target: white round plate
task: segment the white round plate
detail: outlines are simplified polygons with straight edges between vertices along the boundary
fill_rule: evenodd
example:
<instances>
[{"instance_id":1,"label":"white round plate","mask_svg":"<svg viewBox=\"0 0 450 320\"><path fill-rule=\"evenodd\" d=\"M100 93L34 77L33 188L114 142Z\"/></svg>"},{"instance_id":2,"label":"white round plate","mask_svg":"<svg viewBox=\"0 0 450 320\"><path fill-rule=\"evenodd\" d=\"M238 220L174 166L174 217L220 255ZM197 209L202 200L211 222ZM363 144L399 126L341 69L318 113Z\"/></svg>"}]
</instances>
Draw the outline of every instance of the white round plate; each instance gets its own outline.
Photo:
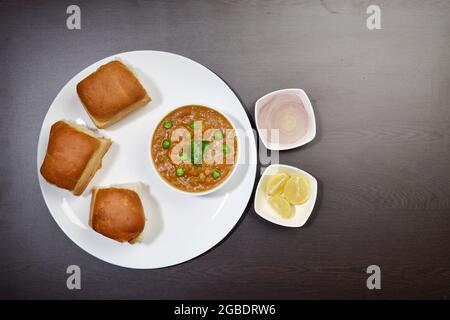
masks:
<instances>
[{"instance_id":1,"label":"white round plate","mask_svg":"<svg viewBox=\"0 0 450 320\"><path fill-rule=\"evenodd\" d=\"M49 109L40 132L37 154L37 166L41 191L52 216L68 237L84 250L98 258L113 264L125 267L146 269L166 267L187 261L207 251L221 241L233 228L243 213L249 201L255 181L257 154L254 134L246 112L236 95L218 76L200 64L182 56L158 51L133 51L119 54L106 58L91 65L72 78L58 94ZM131 66L152 99L151 103L110 127L99 132L113 140L113 144L103 160L102 166L82 195L77 197L46 182L38 171L45 156L51 124L62 119L84 121L90 128L94 126L81 104L76 92L76 84L99 67L114 59L118 59ZM193 196L180 193L167 186L153 169L149 155L149 142L156 126L165 114L177 107L188 104L199 104L213 107L230 118L236 127L241 147L242 163L238 163L235 173L223 188L204 196ZM132 245L111 240L93 231L88 224L91 187L133 183L140 182L142 186L143 201L147 216L147 221L141 242Z\"/></svg>"}]
</instances>

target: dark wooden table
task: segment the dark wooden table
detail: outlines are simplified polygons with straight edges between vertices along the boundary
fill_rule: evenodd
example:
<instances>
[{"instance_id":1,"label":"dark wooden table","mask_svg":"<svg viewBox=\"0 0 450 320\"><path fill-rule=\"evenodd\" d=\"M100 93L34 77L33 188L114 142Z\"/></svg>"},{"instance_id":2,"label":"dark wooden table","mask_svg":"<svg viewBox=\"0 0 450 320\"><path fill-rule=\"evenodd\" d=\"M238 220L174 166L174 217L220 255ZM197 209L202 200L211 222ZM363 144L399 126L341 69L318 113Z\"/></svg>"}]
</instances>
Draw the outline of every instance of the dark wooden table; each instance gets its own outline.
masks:
<instances>
[{"instance_id":1,"label":"dark wooden table","mask_svg":"<svg viewBox=\"0 0 450 320\"><path fill-rule=\"evenodd\" d=\"M0 102L1 110L0 211L0 298L234 298L238 299L279 298L450 298L450 0L417 1L232 1L80 1L82 30L66 29L66 1L0 1ZM70 78L88 65L106 56L136 49L164 50L187 56L207 66L217 73L236 91L253 117L254 102L267 92L286 87L301 87L311 96L318 123L318 137L302 148L281 153L279 162L304 168L320 180L319 196L315 211L306 226L300 229L287 229L270 224L257 216L251 206L230 236L217 247L198 258L178 266L157 270L129 270L102 262L77 247L58 227L49 213L39 189L36 165L36 150L41 123L53 98ZM80 265L82 273L82 289L71 291L66 288L66 267L73 264ZM371 3L381 6L381 30L368 30L366 9ZM368 290L366 268L373 263L381 268L381 290Z\"/></svg>"}]
</instances>

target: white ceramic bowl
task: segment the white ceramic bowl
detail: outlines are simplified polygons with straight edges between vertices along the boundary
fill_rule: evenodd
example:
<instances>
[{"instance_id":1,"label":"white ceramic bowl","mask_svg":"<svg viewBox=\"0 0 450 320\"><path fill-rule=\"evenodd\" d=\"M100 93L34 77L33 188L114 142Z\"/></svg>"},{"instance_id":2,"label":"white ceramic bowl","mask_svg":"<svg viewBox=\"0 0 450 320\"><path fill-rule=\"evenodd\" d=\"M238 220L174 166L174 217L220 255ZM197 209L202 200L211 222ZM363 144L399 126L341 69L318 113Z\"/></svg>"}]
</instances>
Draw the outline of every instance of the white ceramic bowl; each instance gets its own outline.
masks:
<instances>
[{"instance_id":1,"label":"white ceramic bowl","mask_svg":"<svg viewBox=\"0 0 450 320\"><path fill-rule=\"evenodd\" d=\"M275 91L267 94L256 101L255 108L255 117L258 133L262 142L267 149L274 150L286 150L295 148L303 145L311 141L315 138L316 132L316 124L314 112L309 98L305 92L301 89L294 89L284 89ZM261 131L259 120L259 116L260 110L264 102L271 97L283 93L294 93L303 104L308 117L308 126L306 134L295 142L288 144L274 143L267 140L266 134Z\"/></svg>"},{"instance_id":2,"label":"white ceramic bowl","mask_svg":"<svg viewBox=\"0 0 450 320\"><path fill-rule=\"evenodd\" d=\"M238 153L236 158L236 162L232 170L222 183L215 187L211 189L201 192L190 192L179 189L175 187L165 180L160 174L156 167L152 156L151 149L154 131L150 137L149 149L150 161L152 164L153 171L154 169L157 174L156 174L160 179L166 185L170 188L180 193L189 195L198 196L209 194L218 190L221 188L231 179L235 172L238 164L240 163L241 155L241 149L240 138L241 140L240 134L232 120L223 113L215 108L201 104L197 104L191 103L193 104L184 104L186 105L176 107L169 111L162 119L165 119L167 116L169 114L175 110L184 106L191 105L199 105L207 107L214 110L219 113L228 120L234 130L236 134L237 146ZM161 120L157 123L159 124Z\"/></svg>"},{"instance_id":3,"label":"white ceramic bowl","mask_svg":"<svg viewBox=\"0 0 450 320\"><path fill-rule=\"evenodd\" d=\"M287 227L300 227L304 225L312 213L317 197L317 180L310 174L298 168L286 165L274 164L267 167L258 183L254 203L256 213L263 218L273 223ZM284 172L290 175L302 175L307 177L310 183L311 193L307 202L300 205L294 205L294 213L293 217L286 219L280 216L268 203L268 196L264 193L263 188L269 176L279 173L280 172Z\"/></svg>"}]
</instances>

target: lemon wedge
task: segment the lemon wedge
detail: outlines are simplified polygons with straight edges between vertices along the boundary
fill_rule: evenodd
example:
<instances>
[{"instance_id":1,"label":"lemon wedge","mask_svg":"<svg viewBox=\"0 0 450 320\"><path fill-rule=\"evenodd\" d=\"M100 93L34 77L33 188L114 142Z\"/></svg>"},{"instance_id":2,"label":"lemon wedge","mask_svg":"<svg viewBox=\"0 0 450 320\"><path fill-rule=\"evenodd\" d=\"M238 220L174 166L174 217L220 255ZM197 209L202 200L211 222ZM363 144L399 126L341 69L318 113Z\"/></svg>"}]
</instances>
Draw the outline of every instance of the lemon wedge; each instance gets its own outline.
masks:
<instances>
[{"instance_id":1,"label":"lemon wedge","mask_svg":"<svg viewBox=\"0 0 450 320\"><path fill-rule=\"evenodd\" d=\"M265 189L266 193L270 196L278 195L281 194L284 188L286 182L288 181L289 177L286 173L278 173L278 174L270 176L267 181L265 185Z\"/></svg>"},{"instance_id":2,"label":"lemon wedge","mask_svg":"<svg viewBox=\"0 0 450 320\"><path fill-rule=\"evenodd\" d=\"M268 198L268 202L271 207L279 214L284 218L288 218L292 217L293 213L293 208L287 200L282 197L277 195L278 196L273 196Z\"/></svg>"},{"instance_id":3,"label":"lemon wedge","mask_svg":"<svg viewBox=\"0 0 450 320\"><path fill-rule=\"evenodd\" d=\"M284 197L292 204L296 205L305 203L309 199L310 193L310 187L309 182L307 178L301 175L296 175L288 179L284 186Z\"/></svg>"}]
</instances>

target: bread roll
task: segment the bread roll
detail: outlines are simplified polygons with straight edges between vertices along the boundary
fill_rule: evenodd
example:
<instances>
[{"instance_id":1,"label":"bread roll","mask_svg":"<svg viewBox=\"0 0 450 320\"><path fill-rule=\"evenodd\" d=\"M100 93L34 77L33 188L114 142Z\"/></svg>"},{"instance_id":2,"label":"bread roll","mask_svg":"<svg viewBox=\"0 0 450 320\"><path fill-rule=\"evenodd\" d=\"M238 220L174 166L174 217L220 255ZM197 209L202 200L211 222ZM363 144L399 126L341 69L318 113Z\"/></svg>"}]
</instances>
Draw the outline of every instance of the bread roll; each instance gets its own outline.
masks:
<instances>
[{"instance_id":1,"label":"bread roll","mask_svg":"<svg viewBox=\"0 0 450 320\"><path fill-rule=\"evenodd\" d=\"M119 61L115 60L103 65L83 80L77 84L77 93L85 109L95 125L99 128L105 128L115 123L123 118L130 113L146 105L151 99L139 81L130 69L125 65Z\"/></svg>"},{"instance_id":2,"label":"bread roll","mask_svg":"<svg viewBox=\"0 0 450 320\"><path fill-rule=\"evenodd\" d=\"M51 127L48 145L46 154L40 170L41 175L50 183L64 189L70 190L74 195L78 195L82 194L88 184L95 174L97 170L101 168L102 159L112 143L110 139L98 137L88 129L77 124L62 120L55 123Z\"/></svg>"},{"instance_id":3,"label":"bread roll","mask_svg":"<svg viewBox=\"0 0 450 320\"><path fill-rule=\"evenodd\" d=\"M134 243L140 235L144 229L145 223L145 217L144 208L138 193L130 188L122 187L109 187L105 188L94 188L92 192L90 215L89 224L95 231L107 237L120 242L127 242Z\"/></svg>"}]
</instances>

